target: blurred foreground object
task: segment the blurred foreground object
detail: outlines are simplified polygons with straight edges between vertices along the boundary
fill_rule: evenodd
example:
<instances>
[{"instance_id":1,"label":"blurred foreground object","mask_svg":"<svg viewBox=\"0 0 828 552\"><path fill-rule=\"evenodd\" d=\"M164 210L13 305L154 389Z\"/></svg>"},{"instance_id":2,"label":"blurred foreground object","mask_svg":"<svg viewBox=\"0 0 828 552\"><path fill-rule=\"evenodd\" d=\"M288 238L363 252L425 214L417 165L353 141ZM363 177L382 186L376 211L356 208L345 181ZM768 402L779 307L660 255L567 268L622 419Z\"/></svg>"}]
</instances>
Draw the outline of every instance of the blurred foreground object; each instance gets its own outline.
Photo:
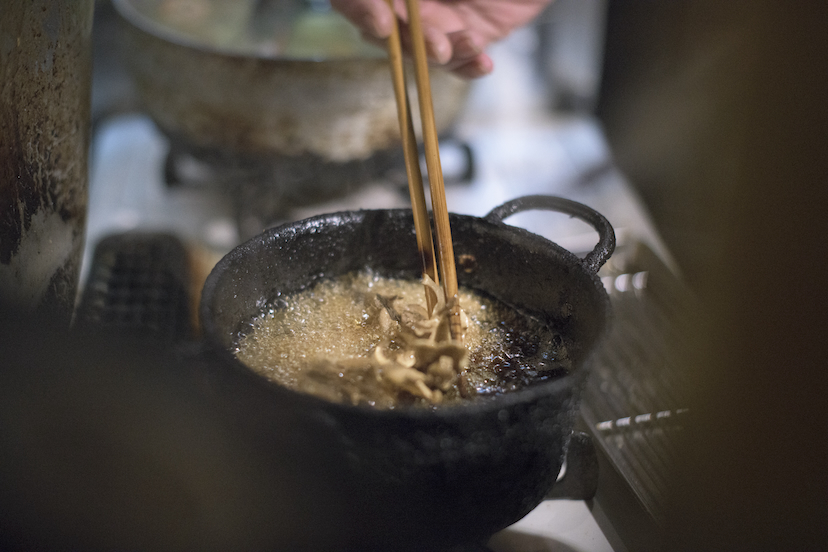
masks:
<instances>
[{"instance_id":1,"label":"blurred foreground object","mask_svg":"<svg viewBox=\"0 0 828 552\"><path fill-rule=\"evenodd\" d=\"M0 19L0 294L29 310L42 309L69 322L75 299L82 253L87 201L87 157L90 127L91 39L94 0L11 0L4 2Z\"/></svg>"},{"instance_id":2,"label":"blurred foreground object","mask_svg":"<svg viewBox=\"0 0 828 552\"><path fill-rule=\"evenodd\" d=\"M826 262L822 236L828 235L828 196L826 156L828 50L824 37L825 5L743 2L628 0L610 3L606 56L599 113L619 165L640 190L664 238L701 302L701 317L688 333L693 354L677 357L687 368L693 424L687 423L670 481L665 550L825 550L828 545L828 400L828 375L821 343L826 331Z\"/></svg>"}]
</instances>

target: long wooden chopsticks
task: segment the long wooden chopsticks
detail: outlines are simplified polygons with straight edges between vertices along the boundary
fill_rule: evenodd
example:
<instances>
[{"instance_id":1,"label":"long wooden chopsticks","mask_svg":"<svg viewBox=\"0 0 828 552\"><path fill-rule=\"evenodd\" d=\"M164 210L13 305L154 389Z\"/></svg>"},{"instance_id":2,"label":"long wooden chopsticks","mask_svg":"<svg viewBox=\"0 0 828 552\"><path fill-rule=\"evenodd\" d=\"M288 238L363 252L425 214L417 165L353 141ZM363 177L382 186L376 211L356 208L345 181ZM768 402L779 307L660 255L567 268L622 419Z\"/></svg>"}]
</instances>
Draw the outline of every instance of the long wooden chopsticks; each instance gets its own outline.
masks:
<instances>
[{"instance_id":1,"label":"long wooden chopsticks","mask_svg":"<svg viewBox=\"0 0 828 552\"><path fill-rule=\"evenodd\" d=\"M396 101L407 175L414 220L418 249L421 259L423 276L429 276L436 284L441 283L437 271L435 253L423 186L416 140L413 125L405 77L399 27L395 18L391 36L388 40L388 52ZM431 314L436 303L436 297L431 287L425 286L427 309ZM393 0L387 0L389 6L393 9Z\"/></svg>"},{"instance_id":2,"label":"long wooden chopsticks","mask_svg":"<svg viewBox=\"0 0 828 552\"><path fill-rule=\"evenodd\" d=\"M439 279L434 268L435 254L419 164L419 160L405 81L400 33L395 17L393 31L388 40L388 49L402 138L418 247L423 263L423 273L442 285L446 300L451 307L450 328L452 338L458 340L462 339L456 270L443 177L439 154L439 146L436 128L425 44L419 10L418 0L406 0L410 34L421 120L426 164L428 173L437 246L436 257L439 268ZM426 293L429 312L433 307L434 299L428 287ZM393 0L386 0L389 5L393 12Z\"/></svg>"}]
</instances>

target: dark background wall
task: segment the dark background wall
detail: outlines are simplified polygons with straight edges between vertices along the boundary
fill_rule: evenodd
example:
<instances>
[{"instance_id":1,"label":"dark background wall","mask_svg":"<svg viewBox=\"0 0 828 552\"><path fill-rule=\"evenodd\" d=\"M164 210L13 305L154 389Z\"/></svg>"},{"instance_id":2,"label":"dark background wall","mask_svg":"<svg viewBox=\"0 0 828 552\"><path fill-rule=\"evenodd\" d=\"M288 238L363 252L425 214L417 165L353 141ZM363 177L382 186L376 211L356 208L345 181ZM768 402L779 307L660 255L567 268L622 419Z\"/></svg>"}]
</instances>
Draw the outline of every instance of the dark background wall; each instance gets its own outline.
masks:
<instances>
[{"instance_id":1,"label":"dark background wall","mask_svg":"<svg viewBox=\"0 0 828 552\"><path fill-rule=\"evenodd\" d=\"M828 157L826 4L820 2L615 0L610 2L604 76L598 110L617 160L647 202L663 235L699 298L701 313L693 338L700 357L687 360L687 370L694 375L692 408L697 423L687 432L682 465L676 466L668 542L670 550L827 550L828 490L826 445L828 441L828 356L825 351L828 274L826 262L828 231Z\"/></svg>"}]
</instances>

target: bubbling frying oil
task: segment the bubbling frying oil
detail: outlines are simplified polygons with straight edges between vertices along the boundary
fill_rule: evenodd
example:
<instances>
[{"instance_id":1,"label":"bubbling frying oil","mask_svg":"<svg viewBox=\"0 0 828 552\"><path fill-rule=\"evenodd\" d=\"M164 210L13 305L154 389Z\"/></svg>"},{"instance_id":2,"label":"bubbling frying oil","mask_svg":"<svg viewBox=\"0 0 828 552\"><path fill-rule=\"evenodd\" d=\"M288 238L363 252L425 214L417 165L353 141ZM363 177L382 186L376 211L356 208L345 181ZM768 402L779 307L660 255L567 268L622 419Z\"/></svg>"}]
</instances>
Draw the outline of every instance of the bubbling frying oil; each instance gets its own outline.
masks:
<instances>
[{"instance_id":1,"label":"bubbling frying oil","mask_svg":"<svg viewBox=\"0 0 828 552\"><path fill-rule=\"evenodd\" d=\"M334 401L385 408L406 404L429 406L436 402L443 404L506 392L567 374L571 365L564 342L559 335L544 324L497 301L464 288L460 290L459 301L469 321L463 340L468 353L468 366L458 375L435 391L437 400L426 401L422 396L384 384L383 370L391 370L376 362L377 358L406 354L411 340L383 310L398 314L387 305L424 305L424 287L420 281L385 278L367 270L323 281L307 289L282 299L265 309L239 337L235 351L237 358L254 371L287 387Z\"/></svg>"}]
</instances>

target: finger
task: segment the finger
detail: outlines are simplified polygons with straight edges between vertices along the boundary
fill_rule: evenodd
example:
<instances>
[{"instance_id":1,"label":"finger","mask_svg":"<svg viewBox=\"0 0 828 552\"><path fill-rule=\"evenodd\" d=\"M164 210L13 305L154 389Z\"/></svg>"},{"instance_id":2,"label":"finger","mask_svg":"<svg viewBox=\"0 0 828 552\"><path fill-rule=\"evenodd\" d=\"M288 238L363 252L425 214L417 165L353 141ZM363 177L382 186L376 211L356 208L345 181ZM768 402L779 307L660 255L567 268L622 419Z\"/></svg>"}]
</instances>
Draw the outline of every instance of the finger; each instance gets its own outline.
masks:
<instances>
[{"instance_id":1,"label":"finger","mask_svg":"<svg viewBox=\"0 0 828 552\"><path fill-rule=\"evenodd\" d=\"M452 44L453 53L452 58L446 66L449 70L462 77L471 79L480 77L490 73L493 69L493 63L490 57L484 53L483 49L470 33L466 31L458 31L447 35Z\"/></svg>"},{"instance_id":2,"label":"finger","mask_svg":"<svg viewBox=\"0 0 828 552\"><path fill-rule=\"evenodd\" d=\"M492 60L487 54L484 53L458 67L451 69L454 74L467 79L476 79L487 75L491 73L494 67Z\"/></svg>"},{"instance_id":3,"label":"finger","mask_svg":"<svg viewBox=\"0 0 828 552\"><path fill-rule=\"evenodd\" d=\"M478 56L483 53L483 49L468 31L459 31L447 34L447 38L451 44L452 48L452 56L449 65L453 67L464 65Z\"/></svg>"},{"instance_id":4,"label":"finger","mask_svg":"<svg viewBox=\"0 0 828 552\"><path fill-rule=\"evenodd\" d=\"M448 63L452 58L454 53L452 43L447 35L436 28L430 27L424 27L423 32L428 58L441 65Z\"/></svg>"},{"instance_id":5,"label":"finger","mask_svg":"<svg viewBox=\"0 0 828 552\"><path fill-rule=\"evenodd\" d=\"M426 54L429 60L439 65L444 65L450 61L452 57L452 46L450 41L446 35L437 29L430 27L423 27L423 33L426 50ZM406 24L401 24L401 38L404 51L411 56L412 50L410 27Z\"/></svg>"},{"instance_id":6,"label":"finger","mask_svg":"<svg viewBox=\"0 0 828 552\"><path fill-rule=\"evenodd\" d=\"M388 38L392 32L394 15L385 0L331 0L332 7L342 14L365 34L379 39Z\"/></svg>"}]
</instances>

